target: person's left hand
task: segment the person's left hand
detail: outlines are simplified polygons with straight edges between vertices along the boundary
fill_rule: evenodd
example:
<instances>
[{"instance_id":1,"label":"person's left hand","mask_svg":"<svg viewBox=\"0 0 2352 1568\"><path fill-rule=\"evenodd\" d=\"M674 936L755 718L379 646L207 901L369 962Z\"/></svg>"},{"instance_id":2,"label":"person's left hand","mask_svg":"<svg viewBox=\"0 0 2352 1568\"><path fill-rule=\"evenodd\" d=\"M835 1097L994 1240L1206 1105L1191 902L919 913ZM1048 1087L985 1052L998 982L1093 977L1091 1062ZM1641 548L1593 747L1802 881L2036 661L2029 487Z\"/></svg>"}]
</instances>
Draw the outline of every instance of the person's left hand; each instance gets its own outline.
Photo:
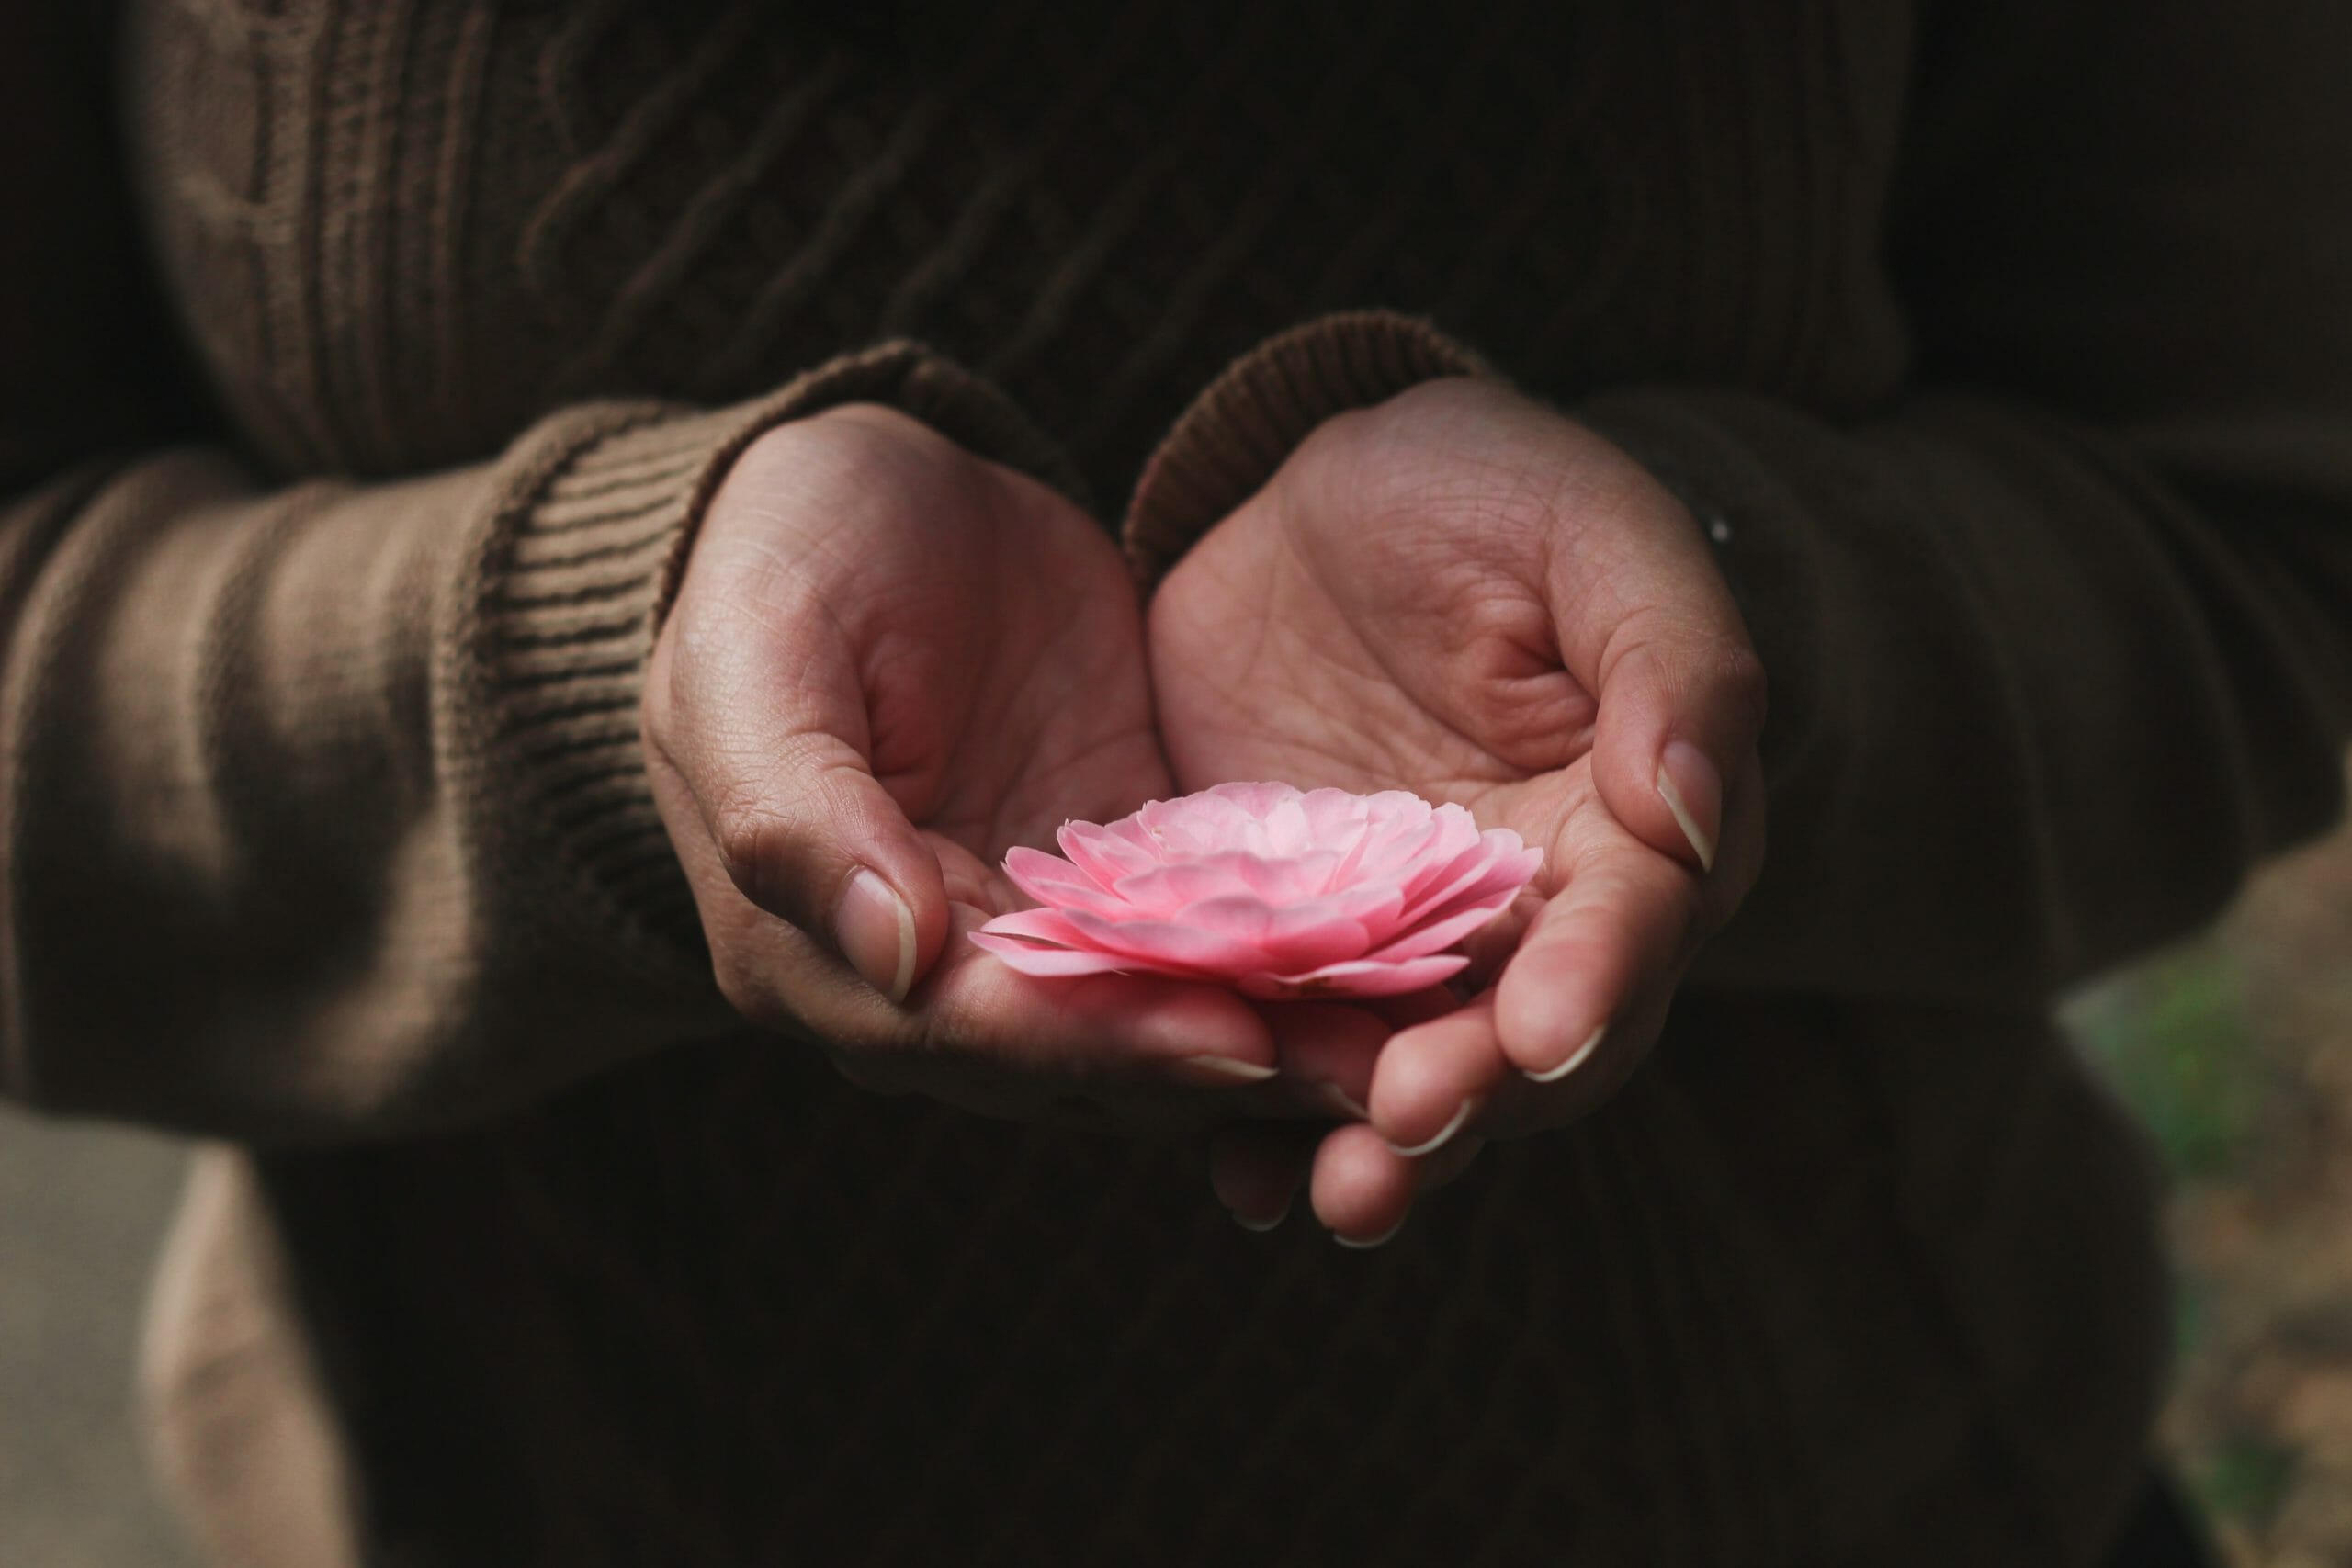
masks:
<instances>
[{"instance_id":1,"label":"person's left hand","mask_svg":"<svg viewBox=\"0 0 2352 1568\"><path fill-rule=\"evenodd\" d=\"M1684 966L1752 886L1763 858L1762 670L1705 538L1687 509L1624 452L1588 428L1488 382L1449 378L1325 423L1265 487L1189 551L1153 599L1148 630L1163 739L1181 789L1259 778L1367 791L1396 787L1468 807L1482 827L1511 827L1546 857L1532 889L1474 944L1471 998L1421 998L1419 1016L1376 1048L1336 1046L1284 1061L1333 1107L1364 1110L1335 1128L1246 1122L1212 1144L1212 1178L1221 1200L1253 1229L1278 1221L1310 1166L1313 1210L1344 1242L1372 1246L1402 1225L1417 1190L1463 1167L1482 1140L1558 1126L1594 1109L1631 1074L1657 1032Z\"/></svg>"}]
</instances>

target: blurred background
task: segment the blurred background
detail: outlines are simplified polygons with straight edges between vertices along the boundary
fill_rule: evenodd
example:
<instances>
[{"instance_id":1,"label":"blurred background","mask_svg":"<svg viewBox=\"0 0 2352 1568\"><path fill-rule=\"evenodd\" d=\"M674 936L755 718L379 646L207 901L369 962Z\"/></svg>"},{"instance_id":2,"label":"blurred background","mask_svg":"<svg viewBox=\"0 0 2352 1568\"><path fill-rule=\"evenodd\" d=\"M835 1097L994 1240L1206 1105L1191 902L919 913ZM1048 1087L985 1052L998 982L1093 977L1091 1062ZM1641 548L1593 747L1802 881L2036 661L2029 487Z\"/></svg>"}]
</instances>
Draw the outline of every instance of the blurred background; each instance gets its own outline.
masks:
<instances>
[{"instance_id":1,"label":"blurred background","mask_svg":"<svg viewBox=\"0 0 2352 1568\"><path fill-rule=\"evenodd\" d=\"M2145 1119L2176 1178L2173 1225L2181 1266L2180 1368L2163 1437L2180 1473L2207 1507L2233 1568L2342 1568L2352 1562L2352 831L2271 869L2211 934L2090 987L2066 1010L2081 1045ZM180 1568L193 1562L148 1481L128 1409L143 1283L170 1213L185 1151L171 1141L123 1131L43 1123L0 1108L0 1564L49 1568Z\"/></svg>"}]
</instances>

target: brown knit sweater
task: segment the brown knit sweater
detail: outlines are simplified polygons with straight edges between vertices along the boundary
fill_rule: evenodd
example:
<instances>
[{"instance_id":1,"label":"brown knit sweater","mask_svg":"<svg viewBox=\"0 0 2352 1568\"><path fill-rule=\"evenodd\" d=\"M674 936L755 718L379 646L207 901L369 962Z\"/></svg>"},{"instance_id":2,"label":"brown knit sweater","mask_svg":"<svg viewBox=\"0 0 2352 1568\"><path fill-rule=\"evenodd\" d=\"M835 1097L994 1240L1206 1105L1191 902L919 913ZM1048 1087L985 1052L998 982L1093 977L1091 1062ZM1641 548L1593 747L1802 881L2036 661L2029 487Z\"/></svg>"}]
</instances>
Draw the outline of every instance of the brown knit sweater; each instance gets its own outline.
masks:
<instances>
[{"instance_id":1,"label":"brown knit sweater","mask_svg":"<svg viewBox=\"0 0 2352 1568\"><path fill-rule=\"evenodd\" d=\"M2255 861L2332 818L2352 707L2352 11L2333 0L1700 0L1492 4L963 6L152 0L108 30L69 5L9 8L0 386L0 1086L34 1103L217 1134L164 1270L149 1373L164 1466L221 1562L295 1565L1189 1562L2069 1565L2093 1561L2130 1497L2160 1375L2164 1296L2139 1144L2042 1020L2055 987L2210 917ZM1462 346L1622 441L1729 526L1725 559L1772 677L1770 868L1642 1075L1585 1125L1496 1152L1383 1252L1342 1252L1307 1224L1244 1235L1210 1202L1195 1154L1007 1127L849 1090L804 1046L730 1033L640 770L634 705L662 595L703 497L752 433L828 402L882 398L1127 516L1137 559L1162 567L1326 414L1464 363Z\"/></svg>"}]
</instances>

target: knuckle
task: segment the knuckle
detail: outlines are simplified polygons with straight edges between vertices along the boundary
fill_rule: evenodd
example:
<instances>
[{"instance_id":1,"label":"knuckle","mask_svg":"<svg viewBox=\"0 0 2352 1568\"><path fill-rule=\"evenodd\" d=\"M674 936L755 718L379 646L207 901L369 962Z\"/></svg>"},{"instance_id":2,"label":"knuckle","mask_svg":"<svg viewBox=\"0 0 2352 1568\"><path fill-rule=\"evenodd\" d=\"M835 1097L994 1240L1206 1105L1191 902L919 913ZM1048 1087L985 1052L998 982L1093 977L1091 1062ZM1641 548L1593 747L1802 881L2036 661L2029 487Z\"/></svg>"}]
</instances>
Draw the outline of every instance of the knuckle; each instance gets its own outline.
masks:
<instances>
[{"instance_id":1,"label":"knuckle","mask_svg":"<svg viewBox=\"0 0 2352 1568\"><path fill-rule=\"evenodd\" d=\"M722 798L714 803L711 815L713 841L722 868L743 896L760 908L785 914L776 906L790 891L785 872L796 837L792 824L770 804L747 798Z\"/></svg>"},{"instance_id":2,"label":"knuckle","mask_svg":"<svg viewBox=\"0 0 2352 1568\"><path fill-rule=\"evenodd\" d=\"M1769 680L1763 662L1752 646L1743 639L1727 639L1718 643L1710 657L1709 671L1712 684L1740 709L1742 714L1760 728L1769 705Z\"/></svg>"},{"instance_id":3,"label":"knuckle","mask_svg":"<svg viewBox=\"0 0 2352 1568\"><path fill-rule=\"evenodd\" d=\"M748 961L748 956L738 944L714 939L711 944L713 977L722 998L729 1008L755 1027L773 1033L784 1025L775 997L761 966Z\"/></svg>"}]
</instances>

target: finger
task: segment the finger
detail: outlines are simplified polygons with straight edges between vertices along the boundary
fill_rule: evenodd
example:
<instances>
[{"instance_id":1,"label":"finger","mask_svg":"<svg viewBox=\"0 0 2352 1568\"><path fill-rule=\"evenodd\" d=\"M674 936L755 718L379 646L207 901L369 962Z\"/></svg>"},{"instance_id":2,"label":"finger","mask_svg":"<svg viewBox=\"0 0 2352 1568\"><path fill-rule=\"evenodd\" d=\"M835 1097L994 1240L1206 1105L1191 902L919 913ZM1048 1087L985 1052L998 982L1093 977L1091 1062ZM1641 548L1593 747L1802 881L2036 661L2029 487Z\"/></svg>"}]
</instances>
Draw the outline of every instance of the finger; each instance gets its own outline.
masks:
<instances>
[{"instance_id":1,"label":"finger","mask_svg":"<svg viewBox=\"0 0 2352 1568\"><path fill-rule=\"evenodd\" d=\"M1762 667L1741 636L1683 633L1652 635L1645 628L1641 639L1615 660L1602 694L1593 756L1594 783L1613 814L1647 845L1704 871L1713 871L1720 852L1726 802L1725 781L1741 776L1754 754L1764 712Z\"/></svg>"},{"instance_id":2,"label":"finger","mask_svg":"<svg viewBox=\"0 0 2352 1568\"><path fill-rule=\"evenodd\" d=\"M660 713L648 712L648 741L684 779L727 875L750 902L831 945L879 993L899 1002L936 959L947 937L948 900L935 857L873 771L861 649L815 598L820 583L777 558L775 533L747 535L741 529L710 534L696 547L673 615L664 665L654 672L663 690Z\"/></svg>"},{"instance_id":3,"label":"finger","mask_svg":"<svg viewBox=\"0 0 2352 1568\"><path fill-rule=\"evenodd\" d=\"M983 920L982 911L957 906L948 952L937 969L912 998L920 1053L954 1055L1023 1075L1052 1074L1075 1081L1184 1084L1215 1090L1269 1085L1278 1073L1273 1031L1251 1003L1224 987L1153 976L1116 974L1045 979L1023 975L963 940Z\"/></svg>"},{"instance_id":4,"label":"finger","mask_svg":"<svg viewBox=\"0 0 2352 1568\"><path fill-rule=\"evenodd\" d=\"M1236 1122L1214 1131L1209 1143L1210 1179L1216 1197L1245 1229L1261 1232L1274 1229L1287 1214L1306 1177L1318 1134L1307 1129L1259 1122Z\"/></svg>"},{"instance_id":5,"label":"finger","mask_svg":"<svg viewBox=\"0 0 2352 1568\"><path fill-rule=\"evenodd\" d=\"M1471 1125L1511 1066L1497 1038L1493 993L1449 1015L1398 1032L1379 1051L1369 1103L1372 1125L1396 1154L1408 1158L1421 1158L1439 1153Z\"/></svg>"},{"instance_id":6,"label":"finger","mask_svg":"<svg viewBox=\"0 0 2352 1568\"><path fill-rule=\"evenodd\" d=\"M1626 837L1591 851L1568 869L1566 884L1544 908L1493 992L1496 1032L1503 1053L1517 1069L1542 1085L1586 1070L1615 1025L1648 997L1668 991L1696 942L1701 890L1680 866Z\"/></svg>"},{"instance_id":7,"label":"finger","mask_svg":"<svg viewBox=\"0 0 2352 1568\"><path fill-rule=\"evenodd\" d=\"M1394 1236L1409 1214L1418 1183L1413 1162L1395 1154L1368 1124L1355 1123L1338 1127L1325 1135L1316 1151L1309 1183L1311 1204L1317 1218L1342 1246L1358 1248L1376 1247Z\"/></svg>"},{"instance_id":8,"label":"finger","mask_svg":"<svg viewBox=\"0 0 2352 1568\"><path fill-rule=\"evenodd\" d=\"M1593 502L1614 515L1605 524L1577 528L1564 536L1547 569L1548 590L1569 670L1596 694L1600 706L1593 751L1594 777L1602 798L1620 821L1652 848L1706 871L1717 859L1724 818L1725 782L1738 778L1758 744L1767 708L1765 674L1712 550L1687 508L1645 474Z\"/></svg>"},{"instance_id":9,"label":"finger","mask_svg":"<svg viewBox=\"0 0 2352 1568\"><path fill-rule=\"evenodd\" d=\"M1151 976L1107 975L1075 980L1040 980L1018 974L965 940L989 917L987 910L956 904L945 953L904 1005L895 1004L856 977L832 953L791 924L755 908L721 882L718 892L700 894L719 988L732 1006L758 1028L827 1043L854 1080L885 1090L912 1089L944 1098L1048 1078L1060 1085L1183 1086L1225 1093L1270 1084L1276 1073L1272 1034L1250 1003L1222 988ZM706 886L714 880L716 850L694 834L680 848L691 876Z\"/></svg>"}]
</instances>

